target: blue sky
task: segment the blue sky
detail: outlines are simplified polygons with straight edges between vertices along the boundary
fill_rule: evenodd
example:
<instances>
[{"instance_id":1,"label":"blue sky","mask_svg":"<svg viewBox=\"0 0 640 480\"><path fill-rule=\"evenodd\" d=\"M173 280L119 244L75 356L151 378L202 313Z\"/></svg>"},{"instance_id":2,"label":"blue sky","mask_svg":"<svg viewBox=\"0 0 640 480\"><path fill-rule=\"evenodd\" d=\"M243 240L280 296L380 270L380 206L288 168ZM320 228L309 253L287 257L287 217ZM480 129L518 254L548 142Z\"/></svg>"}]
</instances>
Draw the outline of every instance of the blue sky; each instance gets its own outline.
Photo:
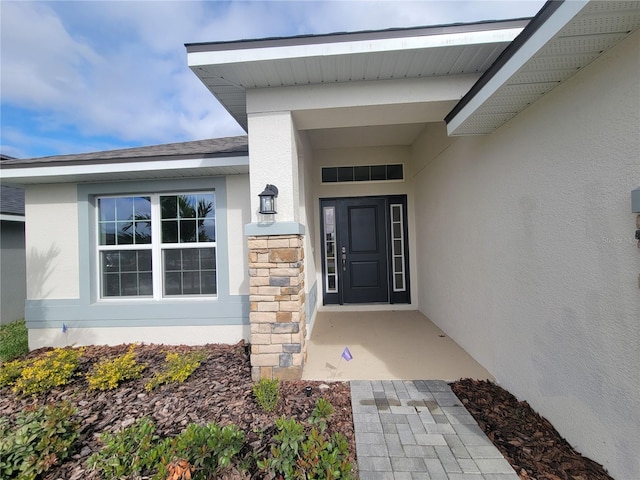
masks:
<instances>
[{"instance_id":1,"label":"blue sky","mask_svg":"<svg viewBox=\"0 0 640 480\"><path fill-rule=\"evenodd\" d=\"M185 43L229 40L431 25L533 16L543 5L543 0L464 1L460 0L366 1L92 1L36 2L1 0L0 5L0 146L3 154L24 158L104 150L244 134L242 130L187 67Z\"/></svg>"}]
</instances>

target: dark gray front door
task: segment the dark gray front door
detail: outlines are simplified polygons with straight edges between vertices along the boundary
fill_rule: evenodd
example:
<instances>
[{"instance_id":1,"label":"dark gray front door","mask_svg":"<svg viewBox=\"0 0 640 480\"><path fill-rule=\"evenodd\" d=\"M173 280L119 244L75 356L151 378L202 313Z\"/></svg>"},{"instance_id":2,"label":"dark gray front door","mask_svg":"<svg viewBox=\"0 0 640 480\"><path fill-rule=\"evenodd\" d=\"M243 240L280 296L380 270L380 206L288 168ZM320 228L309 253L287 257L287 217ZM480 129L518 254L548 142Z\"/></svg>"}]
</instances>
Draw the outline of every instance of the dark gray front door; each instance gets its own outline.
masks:
<instances>
[{"instance_id":1,"label":"dark gray front door","mask_svg":"<svg viewBox=\"0 0 640 480\"><path fill-rule=\"evenodd\" d=\"M408 293L399 296L394 292L397 288L391 288L391 282L395 281L390 268L392 257L392 223L390 205L390 199L397 197L358 197L327 199L321 200L323 236L323 296L325 304L392 303L408 303ZM407 256L403 254L401 261L405 262ZM402 204L406 206L406 200L402 197ZM406 284L402 290L406 293Z\"/></svg>"}]
</instances>

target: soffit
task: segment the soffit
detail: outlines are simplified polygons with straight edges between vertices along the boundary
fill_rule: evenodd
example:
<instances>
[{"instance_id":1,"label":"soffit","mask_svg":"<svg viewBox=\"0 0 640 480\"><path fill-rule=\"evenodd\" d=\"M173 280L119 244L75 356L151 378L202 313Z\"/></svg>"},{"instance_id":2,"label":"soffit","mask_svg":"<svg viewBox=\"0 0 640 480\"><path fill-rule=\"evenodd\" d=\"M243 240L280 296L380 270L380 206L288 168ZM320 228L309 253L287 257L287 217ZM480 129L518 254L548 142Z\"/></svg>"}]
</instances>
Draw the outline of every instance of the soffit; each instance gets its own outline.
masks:
<instances>
[{"instance_id":1,"label":"soffit","mask_svg":"<svg viewBox=\"0 0 640 480\"><path fill-rule=\"evenodd\" d=\"M200 79L243 128L247 130L246 89L359 81L368 81L481 73L486 71L508 45L522 30L528 19L477 24L344 34L210 44L187 45L189 66Z\"/></svg>"},{"instance_id":2,"label":"soffit","mask_svg":"<svg viewBox=\"0 0 640 480\"><path fill-rule=\"evenodd\" d=\"M547 93L579 71L640 26L640 1L617 1L609 0L590 2L566 2L558 7L535 33L499 68L489 70L485 75L494 74L491 79L480 78L479 83L485 82L482 88L472 88L470 92L447 118L449 135L479 135L491 133ZM578 10L574 15L569 9ZM567 15L573 15L564 21Z\"/></svg>"}]
</instances>

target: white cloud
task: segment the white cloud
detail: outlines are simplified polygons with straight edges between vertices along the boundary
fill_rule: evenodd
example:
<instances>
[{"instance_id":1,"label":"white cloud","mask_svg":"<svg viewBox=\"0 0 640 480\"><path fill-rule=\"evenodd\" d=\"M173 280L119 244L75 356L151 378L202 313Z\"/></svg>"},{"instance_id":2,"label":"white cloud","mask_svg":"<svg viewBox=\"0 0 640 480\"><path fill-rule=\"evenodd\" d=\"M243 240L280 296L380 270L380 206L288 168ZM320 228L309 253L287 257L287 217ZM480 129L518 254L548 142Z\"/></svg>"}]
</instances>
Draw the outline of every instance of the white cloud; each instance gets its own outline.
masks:
<instances>
[{"instance_id":1,"label":"white cloud","mask_svg":"<svg viewBox=\"0 0 640 480\"><path fill-rule=\"evenodd\" d=\"M134 145L177 141L240 134L241 129L187 67L184 43L230 40L447 23L522 16L523 6L528 8L526 15L532 15L543 2L367 1L349 1L237 2L165 1L89 2L0 2L2 17L2 104L37 112L33 125L17 125L3 117L3 125L35 134L60 135L75 131L82 137L76 144L86 146L96 136L96 148L109 136ZM13 150L26 149L25 145L11 144Z\"/></svg>"}]
</instances>

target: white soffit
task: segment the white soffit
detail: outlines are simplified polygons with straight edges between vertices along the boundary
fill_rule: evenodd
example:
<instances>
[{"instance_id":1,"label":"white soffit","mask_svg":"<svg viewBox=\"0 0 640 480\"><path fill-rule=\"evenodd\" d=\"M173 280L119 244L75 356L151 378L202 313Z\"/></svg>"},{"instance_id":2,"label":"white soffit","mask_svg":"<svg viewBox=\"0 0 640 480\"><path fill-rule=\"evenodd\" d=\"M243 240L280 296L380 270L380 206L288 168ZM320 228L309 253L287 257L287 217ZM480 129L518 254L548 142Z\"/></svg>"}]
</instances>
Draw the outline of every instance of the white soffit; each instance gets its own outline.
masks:
<instances>
[{"instance_id":1,"label":"white soffit","mask_svg":"<svg viewBox=\"0 0 640 480\"><path fill-rule=\"evenodd\" d=\"M447 118L448 135L482 135L491 133L522 111L539 98L573 75L640 26L640 1L581 1L573 0L562 3L549 17L492 76L479 90L474 87Z\"/></svg>"},{"instance_id":2,"label":"white soffit","mask_svg":"<svg viewBox=\"0 0 640 480\"><path fill-rule=\"evenodd\" d=\"M528 19L476 24L369 32L220 43L187 45L189 66L200 79L243 128L247 129L246 89L356 81L381 80L480 73L485 72L500 54L523 29Z\"/></svg>"}]
</instances>

